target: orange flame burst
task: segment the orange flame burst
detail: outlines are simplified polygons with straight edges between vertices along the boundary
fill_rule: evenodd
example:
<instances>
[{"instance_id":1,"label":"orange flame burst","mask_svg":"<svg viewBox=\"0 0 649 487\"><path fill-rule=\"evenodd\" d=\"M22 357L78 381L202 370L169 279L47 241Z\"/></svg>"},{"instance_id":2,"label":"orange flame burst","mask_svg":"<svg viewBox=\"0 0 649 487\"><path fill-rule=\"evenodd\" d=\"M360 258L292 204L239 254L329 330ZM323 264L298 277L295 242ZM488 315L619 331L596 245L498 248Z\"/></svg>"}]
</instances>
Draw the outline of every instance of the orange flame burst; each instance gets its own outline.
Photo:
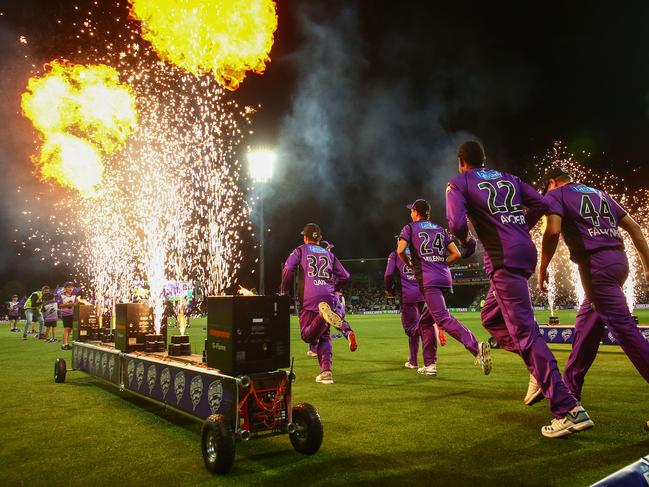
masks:
<instances>
[{"instance_id":1,"label":"orange flame burst","mask_svg":"<svg viewBox=\"0 0 649 487\"><path fill-rule=\"evenodd\" d=\"M41 134L42 142L40 153L33 159L40 166L43 178L56 180L61 185L73 188L86 195L90 194L102 178L104 170L102 157L110 154L121 148L136 126L137 120L135 97L130 87L120 82L118 74L114 68L104 65L71 65L57 60L46 65L46 72L42 76L29 78L26 92L22 95L21 106L24 114Z\"/></svg>"},{"instance_id":2,"label":"orange flame burst","mask_svg":"<svg viewBox=\"0 0 649 487\"><path fill-rule=\"evenodd\" d=\"M210 0L128 0L131 4L131 16L142 22L142 37L151 42L153 48L161 58L185 70L197 75L211 73L221 85L230 90L236 90L244 79L248 70L261 74L270 60L269 53L273 43L273 35L278 23L274 0L221 0L217 2Z\"/></svg>"}]
</instances>

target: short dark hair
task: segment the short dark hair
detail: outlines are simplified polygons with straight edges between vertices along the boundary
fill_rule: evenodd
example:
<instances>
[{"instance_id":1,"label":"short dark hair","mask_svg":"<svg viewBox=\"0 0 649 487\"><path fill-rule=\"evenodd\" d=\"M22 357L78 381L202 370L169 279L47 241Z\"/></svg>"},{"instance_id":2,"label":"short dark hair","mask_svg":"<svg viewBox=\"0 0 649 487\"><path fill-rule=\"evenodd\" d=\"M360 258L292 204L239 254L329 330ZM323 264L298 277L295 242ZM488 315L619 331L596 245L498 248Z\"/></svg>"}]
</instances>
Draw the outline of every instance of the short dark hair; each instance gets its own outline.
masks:
<instances>
[{"instance_id":1,"label":"short dark hair","mask_svg":"<svg viewBox=\"0 0 649 487\"><path fill-rule=\"evenodd\" d=\"M458 152L458 158L463 159L470 167L479 167L484 165L486 161L486 155L483 147L478 141L467 141L460 145Z\"/></svg>"}]
</instances>

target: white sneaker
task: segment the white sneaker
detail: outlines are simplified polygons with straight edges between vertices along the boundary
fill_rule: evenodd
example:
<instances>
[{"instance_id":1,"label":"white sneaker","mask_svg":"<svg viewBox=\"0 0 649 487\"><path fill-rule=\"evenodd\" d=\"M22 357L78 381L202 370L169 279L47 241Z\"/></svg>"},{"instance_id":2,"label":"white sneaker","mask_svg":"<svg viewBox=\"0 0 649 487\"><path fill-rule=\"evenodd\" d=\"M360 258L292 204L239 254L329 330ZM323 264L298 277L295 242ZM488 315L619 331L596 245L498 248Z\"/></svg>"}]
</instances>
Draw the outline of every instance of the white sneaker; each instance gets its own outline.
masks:
<instances>
[{"instance_id":1,"label":"white sneaker","mask_svg":"<svg viewBox=\"0 0 649 487\"><path fill-rule=\"evenodd\" d=\"M321 302L318 307L320 315L328 324L332 326L338 330L342 330L343 321L341 317L336 313L332 310L329 304L325 302Z\"/></svg>"},{"instance_id":2,"label":"white sneaker","mask_svg":"<svg viewBox=\"0 0 649 487\"><path fill-rule=\"evenodd\" d=\"M322 371L317 377L316 375L315 381L319 383L326 384L332 384L334 383L333 378L331 371Z\"/></svg>"},{"instance_id":3,"label":"white sneaker","mask_svg":"<svg viewBox=\"0 0 649 487\"><path fill-rule=\"evenodd\" d=\"M478 347L478 354L475 359L475 364L479 365L484 375L489 375L492 369L491 348L488 342L479 342Z\"/></svg>"},{"instance_id":4,"label":"white sneaker","mask_svg":"<svg viewBox=\"0 0 649 487\"><path fill-rule=\"evenodd\" d=\"M431 364L431 365L418 368L417 372L422 375L432 376L436 376L437 374L436 364Z\"/></svg>"},{"instance_id":5,"label":"white sneaker","mask_svg":"<svg viewBox=\"0 0 649 487\"><path fill-rule=\"evenodd\" d=\"M554 438L562 437L568 435L582 431L592 427L594 423L589 416L583 407L578 405L569 412L564 417L553 419L550 425L542 427L541 431L544 436Z\"/></svg>"},{"instance_id":6,"label":"white sneaker","mask_svg":"<svg viewBox=\"0 0 649 487\"><path fill-rule=\"evenodd\" d=\"M527 393L524 399L524 404L530 406L538 402L544 398L543 393L538 383L533 375L530 376Z\"/></svg>"},{"instance_id":7,"label":"white sneaker","mask_svg":"<svg viewBox=\"0 0 649 487\"><path fill-rule=\"evenodd\" d=\"M310 350L308 350L307 353L306 353L308 357L317 357L317 353L314 352Z\"/></svg>"},{"instance_id":8,"label":"white sneaker","mask_svg":"<svg viewBox=\"0 0 649 487\"><path fill-rule=\"evenodd\" d=\"M413 364L408 361L404 365L404 367L411 369L415 369L419 367L418 366L414 364Z\"/></svg>"}]
</instances>

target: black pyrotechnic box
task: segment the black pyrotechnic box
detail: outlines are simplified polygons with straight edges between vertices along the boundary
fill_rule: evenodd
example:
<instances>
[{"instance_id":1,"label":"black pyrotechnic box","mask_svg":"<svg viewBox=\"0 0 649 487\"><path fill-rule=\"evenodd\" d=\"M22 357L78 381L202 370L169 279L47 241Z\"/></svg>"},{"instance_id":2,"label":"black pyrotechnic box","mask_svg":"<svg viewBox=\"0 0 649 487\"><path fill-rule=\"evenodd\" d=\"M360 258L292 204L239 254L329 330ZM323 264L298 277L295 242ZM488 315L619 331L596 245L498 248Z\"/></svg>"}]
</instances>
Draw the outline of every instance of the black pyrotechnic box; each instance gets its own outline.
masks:
<instances>
[{"instance_id":1,"label":"black pyrotechnic box","mask_svg":"<svg viewBox=\"0 0 649 487\"><path fill-rule=\"evenodd\" d=\"M290 342L289 297L285 296L226 296L208 297L208 323L206 347L207 366L219 369L225 374L237 375L269 371L290 367Z\"/></svg>"},{"instance_id":2,"label":"black pyrotechnic box","mask_svg":"<svg viewBox=\"0 0 649 487\"><path fill-rule=\"evenodd\" d=\"M147 303L119 303L115 305L115 348L125 352L138 351L157 352L165 349L167 331L166 326L166 320L162 319L160 334L155 334L153 312Z\"/></svg>"},{"instance_id":3,"label":"black pyrotechnic box","mask_svg":"<svg viewBox=\"0 0 649 487\"><path fill-rule=\"evenodd\" d=\"M99 340L99 334L100 326L95 305L90 305L78 304L74 306L73 317L73 340L79 341Z\"/></svg>"}]
</instances>

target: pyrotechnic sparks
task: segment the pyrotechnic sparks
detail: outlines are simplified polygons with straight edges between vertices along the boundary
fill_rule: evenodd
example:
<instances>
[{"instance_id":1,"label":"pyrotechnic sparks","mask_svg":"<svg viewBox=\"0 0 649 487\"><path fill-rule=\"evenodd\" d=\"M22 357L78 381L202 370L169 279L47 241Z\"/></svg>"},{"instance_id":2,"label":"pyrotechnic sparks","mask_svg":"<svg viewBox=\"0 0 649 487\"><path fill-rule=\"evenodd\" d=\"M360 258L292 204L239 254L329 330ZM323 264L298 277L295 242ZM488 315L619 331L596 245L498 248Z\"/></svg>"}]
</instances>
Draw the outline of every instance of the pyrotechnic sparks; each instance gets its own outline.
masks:
<instances>
[{"instance_id":1,"label":"pyrotechnic sparks","mask_svg":"<svg viewBox=\"0 0 649 487\"><path fill-rule=\"evenodd\" d=\"M56 107L55 111L37 110L41 118L30 118L46 142L52 133L75 137L95 149L98 171L91 171L79 156L81 149L74 151L75 173L56 181L84 192L83 198L72 192L64 192L50 219L65 238L50 250L55 259L73 262L78 272L88 276L97 302L105 309L129 298L135 281L147 281L150 288L149 303L154 309L156 329L160 326L164 305L164 285L169 280L200 282L207 294L220 294L232 285L242 258L241 246L249 212L239 185L240 167L236 152L243 139L241 125L250 123L246 115L253 111L247 107L240 109L210 76L198 77L158 60L150 45L139 44L135 24L126 24L127 33L112 37L121 41L119 47L109 42L89 55L93 62L111 71L110 79L126 81L133 115L126 131L125 118L109 115L124 112L125 103L84 87L74 66L74 72L53 77L48 92L28 88L31 104ZM218 81L233 90L243 79L247 70L264 71L277 21L273 2L233 2L224 7L230 16L236 7L244 24L253 20L255 8L273 15L253 22L252 29L263 27L263 32L251 32L256 36L270 36L261 50L237 28L231 31L243 38L229 40L226 48L234 50L223 58L214 58L214 39L194 25L200 36L193 38L194 49L186 52L194 56L212 52L195 65L178 65L189 71L214 74ZM79 34L99 39L101 32L91 19L79 23ZM156 7L155 17L162 27L169 19L159 18L163 10L168 14L175 8L169 4ZM229 34L221 30L213 32L224 43ZM179 34L168 31L164 33L167 42ZM88 84L97 78L86 74L82 79ZM206 18L210 23L217 18L210 13ZM74 237L80 232L85 237L80 241ZM86 183L75 181L72 176L83 178ZM33 77L34 83L49 77ZM95 96L95 106L86 105ZM217 26L221 29L223 19L218 19ZM238 59L234 49L242 50Z\"/></svg>"},{"instance_id":2,"label":"pyrotechnic sparks","mask_svg":"<svg viewBox=\"0 0 649 487\"><path fill-rule=\"evenodd\" d=\"M274 2L270 0L223 0L216 2L209 0L128 0L131 4L131 15L142 22L142 37L151 42L153 48L160 57L189 72L198 75L210 73L226 88L234 91L245 78L247 70L263 74L273 42L273 35L278 23Z\"/></svg>"}]
</instances>

